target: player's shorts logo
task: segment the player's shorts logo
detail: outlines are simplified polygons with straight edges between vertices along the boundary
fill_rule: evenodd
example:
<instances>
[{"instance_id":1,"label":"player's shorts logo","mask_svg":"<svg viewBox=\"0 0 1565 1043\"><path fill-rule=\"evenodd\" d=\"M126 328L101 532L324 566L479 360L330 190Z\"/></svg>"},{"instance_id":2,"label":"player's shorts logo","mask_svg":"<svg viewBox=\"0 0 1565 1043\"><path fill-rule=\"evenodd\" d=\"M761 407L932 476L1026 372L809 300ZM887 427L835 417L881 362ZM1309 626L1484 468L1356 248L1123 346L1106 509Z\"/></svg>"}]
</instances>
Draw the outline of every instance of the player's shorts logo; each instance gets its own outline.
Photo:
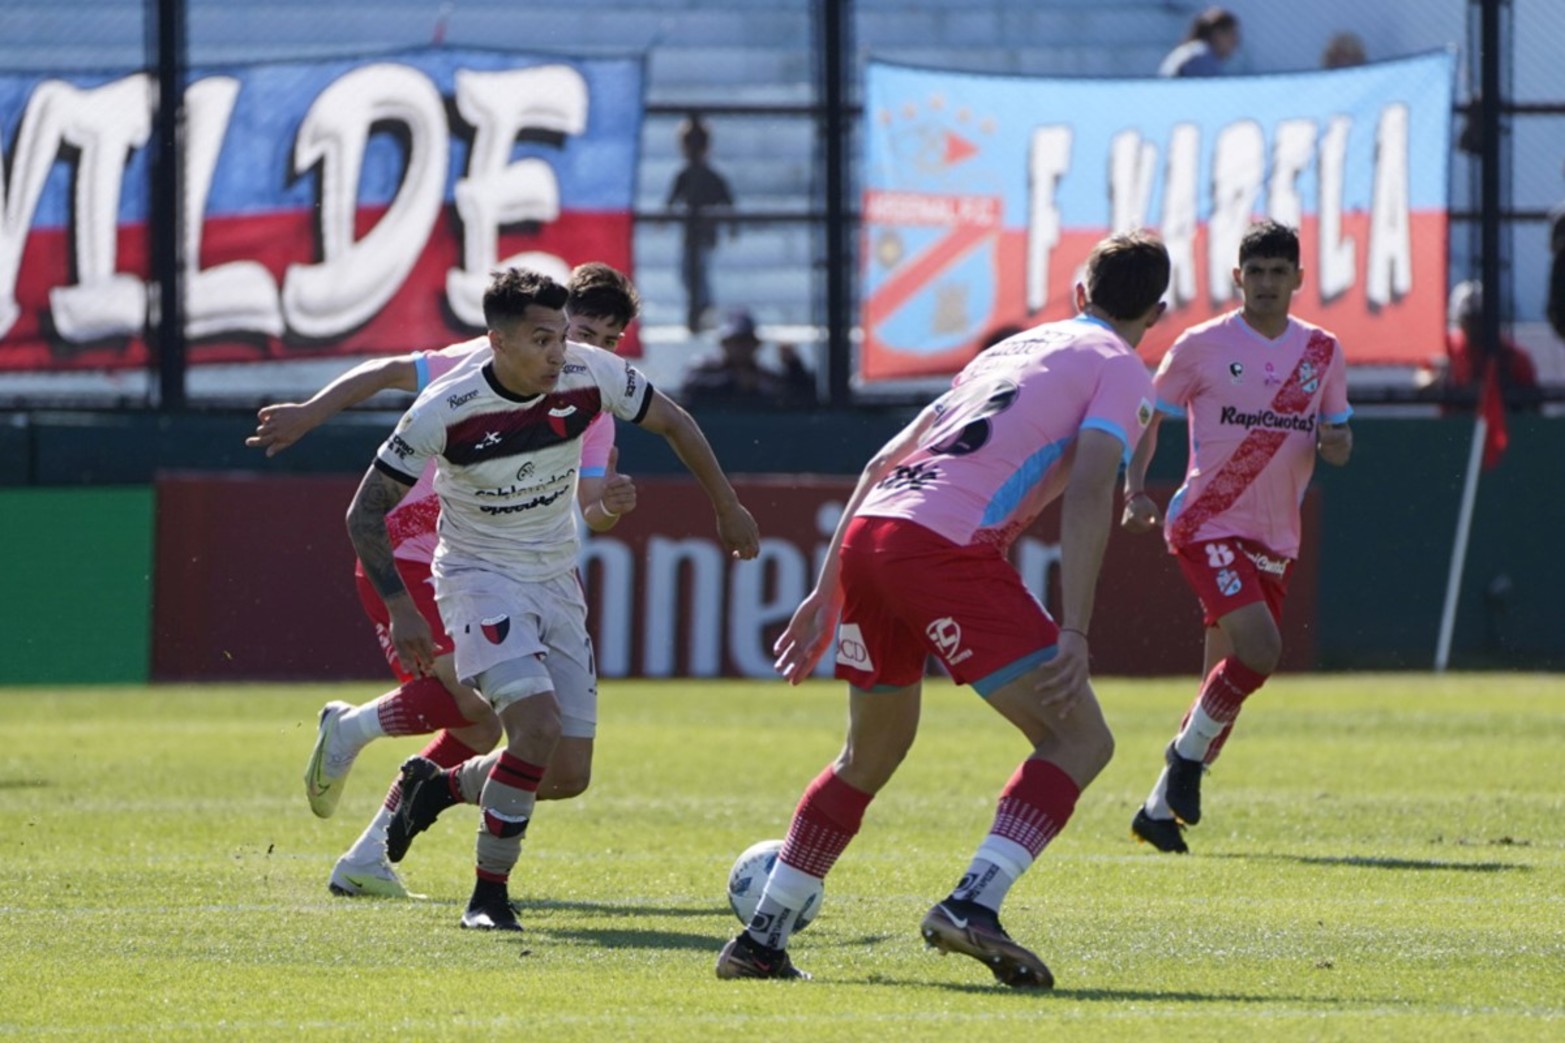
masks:
<instances>
[{"instance_id":1,"label":"player's shorts logo","mask_svg":"<svg viewBox=\"0 0 1565 1043\"><path fill-rule=\"evenodd\" d=\"M1231 597L1237 594L1242 588L1242 580L1239 574L1233 570L1225 568L1218 572L1216 579L1218 588L1224 596Z\"/></svg>"},{"instance_id":2,"label":"player's shorts logo","mask_svg":"<svg viewBox=\"0 0 1565 1043\"><path fill-rule=\"evenodd\" d=\"M497 645L502 644L508 635L510 626L509 616L502 615L481 620L481 630L487 640L491 643Z\"/></svg>"},{"instance_id":3,"label":"player's shorts logo","mask_svg":"<svg viewBox=\"0 0 1565 1043\"><path fill-rule=\"evenodd\" d=\"M1215 569L1223 568L1233 563L1236 558L1232 549L1227 543L1218 542L1205 545L1209 566Z\"/></svg>"},{"instance_id":4,"label":"player's shorts logo","mask_svg":"<svg viewBox=\"0 0 1565 1043\"><path fill-rule=\"evenodd\" d=\"M944 617L931 622L926 628L926 635L936 647L939 653L948 663L957 664L972 656L972 650L960 651L962 633L960 625L950 617Z\"/></svg>"},{"instance_id":5,"label":"player's shorts logo","mask_svg":"<svg viewBox=\"0 0 1565 1043\"><path fill-rule=\"evenodd\" d=\"M869 671L874 669L872 662L859 625L855 623L844 623L839 628L837 638L837 646L836 663L855 669Z\"/></svg>"}]
</instances>

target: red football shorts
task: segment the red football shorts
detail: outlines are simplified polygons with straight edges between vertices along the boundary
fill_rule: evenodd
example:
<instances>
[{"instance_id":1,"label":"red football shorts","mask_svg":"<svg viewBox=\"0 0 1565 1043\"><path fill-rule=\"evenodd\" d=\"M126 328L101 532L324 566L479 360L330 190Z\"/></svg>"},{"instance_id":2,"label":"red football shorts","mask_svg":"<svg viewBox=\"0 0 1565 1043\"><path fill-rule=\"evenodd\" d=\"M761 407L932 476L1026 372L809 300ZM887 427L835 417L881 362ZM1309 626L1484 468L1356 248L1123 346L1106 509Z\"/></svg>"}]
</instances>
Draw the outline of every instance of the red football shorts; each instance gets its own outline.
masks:
<instances>
[{"instance_id":1,"label":"red football shorts","mask_svg":"<svg viewBox=\"0 0 1565 1043\"><path fill-rule=\"evenodd\" d=\"M922 679L927 655L934 654L958 684L970 684L984 696L1054 655L1059 633L1055 624L999 549L990 545L959 546L916 523L894 518L856 517L848 524L840 560L844 602L837 636L835 676L862 690L913 685Z\"/></svg>"},{"instance_id":2,"label":"red football shorts","mask_svg":"<svg viewBox=\"0 0 1565 1043\"><path fill-rule=\"evenodd\" d=\"M1225 537L1188 545L1175 553L1181 570L1202 604L1204 626L1215 627L1222 616L1245 606L1264 601L1279 627L1293 560L1273 554L1261 544L1240 538Z\"/></svg>"},{"instance_id":3,"label":"red football shorts","mask_svg":"<svg viewBox=\"0 0 1565 1043\"><path fill-rule=\"evenodd\" d=\"M436 604L430 567L427 563L396 559L395 564L419 612L430 626L434 642L435 657L452 654L454 650L454 643L446 631ZM377 638L390 667L401 682L406 683L415 677L402 668L389 632L389 615L381 598L367 578L360 562L355 562L356 584L362 606L374 624Z\"/></svg>"}]
</instances>

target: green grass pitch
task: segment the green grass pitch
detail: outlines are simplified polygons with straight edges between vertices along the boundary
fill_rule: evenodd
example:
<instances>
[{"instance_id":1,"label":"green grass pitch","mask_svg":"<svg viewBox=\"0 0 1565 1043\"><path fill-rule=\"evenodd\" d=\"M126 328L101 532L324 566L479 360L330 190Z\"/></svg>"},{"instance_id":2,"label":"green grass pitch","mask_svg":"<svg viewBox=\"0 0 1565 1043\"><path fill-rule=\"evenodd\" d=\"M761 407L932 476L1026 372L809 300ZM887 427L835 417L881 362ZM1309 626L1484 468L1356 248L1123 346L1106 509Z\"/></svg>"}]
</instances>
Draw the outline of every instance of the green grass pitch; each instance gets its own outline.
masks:
<instances>
[{"instance_id":1,"label":"green grass pitch","mask_svg":"<svg viewBox=\"0 0 1565 1043\"><path fill-rule=\"evenodd\" d=\"M1062 835L1011 893L1005 924L1052 965L1060 986L1050 995L997 988L977 962L925 951L915 929L924 910L954 883L989 822L995 795L1026 751L1016 735L971 692L931 682L919 742L828 881L823 913L792 947L814 982L717 982L715 952L737 928L723 894L727 866L752 841L782 834L801 788L838 751L846 708L836 683L605 682L595 780L581 799L541 806L512 884L527 930L519 939L462 933L455 924L471 883L473 816L453 811L412 847L403 875L424 901L340 900L325 891L330 865L375 808L397 765L421 740L382 740L362 756L335 819L310 816L300 779L322 701L373 697L380 685L0 689L0 1037L110 1039L889 1040L1035 1039L1402 1040L1565 1039L1565 678L1509 675L1281 676L1257 696L1205 787L1207 820L1189 833L1192 856L1160 856L1130 840L1127 827L1195 680L1097 681L1119 750Z\"/></svg>"}]
</instances>

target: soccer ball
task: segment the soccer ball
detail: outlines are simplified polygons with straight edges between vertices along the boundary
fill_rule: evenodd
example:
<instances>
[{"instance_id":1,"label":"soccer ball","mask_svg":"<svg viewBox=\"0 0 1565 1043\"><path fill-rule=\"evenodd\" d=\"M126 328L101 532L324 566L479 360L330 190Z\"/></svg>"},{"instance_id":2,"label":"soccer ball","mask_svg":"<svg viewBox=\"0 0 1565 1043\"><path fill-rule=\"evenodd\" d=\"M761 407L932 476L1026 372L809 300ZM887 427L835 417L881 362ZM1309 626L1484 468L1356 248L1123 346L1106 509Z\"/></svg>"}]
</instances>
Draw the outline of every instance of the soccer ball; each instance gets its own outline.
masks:
<instances>
[{"instance_id":1,"label":"soccer ball","mask_svg":"<svg viewBox=\"0 0 1565 1043\"><path fill-rule=\"evenodd\" d=\"M731 907L741 924L748 926L754 915L769 875L783 844L783 840L773 839L756 843L740 854L730 871L728 879L728 895ZM810 924L819 911L824 891L823 883L819 885L797 913L792 931L801 931Z\"/></svg>"}]
</instances>

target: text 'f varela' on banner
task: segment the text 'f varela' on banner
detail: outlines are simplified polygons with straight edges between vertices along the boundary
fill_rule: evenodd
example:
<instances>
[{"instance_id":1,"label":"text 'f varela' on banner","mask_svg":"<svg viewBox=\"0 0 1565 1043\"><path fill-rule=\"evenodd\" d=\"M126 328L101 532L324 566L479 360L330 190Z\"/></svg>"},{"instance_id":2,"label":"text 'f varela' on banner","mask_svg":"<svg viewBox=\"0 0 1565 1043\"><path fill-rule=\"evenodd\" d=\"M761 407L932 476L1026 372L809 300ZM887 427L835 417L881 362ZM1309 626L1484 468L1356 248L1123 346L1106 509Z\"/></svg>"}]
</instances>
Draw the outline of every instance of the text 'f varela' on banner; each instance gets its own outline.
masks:
<instances>
[{"instance_id":1,"label":"text 'f varela' on banner","mask_svg":"<svg viewBox=\"0 0 1565 1043\"><path fill-rule=\"evenodd\" d=\"M638 59L574 59L443 47L352 59L270 63L194 70L184 90L179 163L185 321L192 364L434 349L482 330L481 296L493 270L508 263L538 268L563 282L575 264L597 259L630 273L634 182L643 105L644 68ZM0 371L142 367L148 362L148 200L156 80L149 72L121 74L0 74L0 143L5 161L0 193Z\"/></svg>"},{"instance_id":2,"label":"text 'f varela' on banner","mask_svg":"<svg viewBox=\"0 0 1565 1043\"><path fill-rule=\"evenodd\" d=\"M1420 362L1443 343L1454 56L1441 52L1343 70L1214 79L1073 80L957 73L871 63L866 70L860 378L864 382L955 373L1000 330L1068 317L1074 312L1072 290L1091 245L1108 233L1147 227L1163 236L1174 262L1167 314L1140 346L1149 364L1158 361L1181 329L1239 306L1232 275L1239 241L1251 220L1268 216L1300 229L1305 282L1294 301L1296 315L1337 332L1352 363Z\"/></svg>"}]
</instances>

